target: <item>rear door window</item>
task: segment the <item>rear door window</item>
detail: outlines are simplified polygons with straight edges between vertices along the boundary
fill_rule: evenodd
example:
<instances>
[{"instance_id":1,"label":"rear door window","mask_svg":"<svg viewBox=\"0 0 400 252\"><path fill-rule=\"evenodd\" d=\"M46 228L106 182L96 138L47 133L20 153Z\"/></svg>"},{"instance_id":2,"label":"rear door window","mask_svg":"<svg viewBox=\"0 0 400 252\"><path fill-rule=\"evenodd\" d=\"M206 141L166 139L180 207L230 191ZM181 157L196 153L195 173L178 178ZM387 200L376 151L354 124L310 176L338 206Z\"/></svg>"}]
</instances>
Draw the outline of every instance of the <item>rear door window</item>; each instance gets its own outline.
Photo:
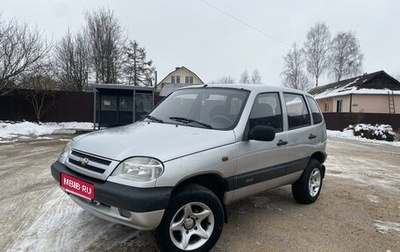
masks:
<instances>
[{"instance_id":1,"label":"rear door window","mask_svg":"<svg viewBox=\"0 0 400 252\"><path fill-rule=\"evenodd\" d=\"M288 122L289 130L304 127L310 125L311 125L310 119L310 115L303 95L300 94L284 93L284 97L287 111Z\"/></svg>"}]
</instances>

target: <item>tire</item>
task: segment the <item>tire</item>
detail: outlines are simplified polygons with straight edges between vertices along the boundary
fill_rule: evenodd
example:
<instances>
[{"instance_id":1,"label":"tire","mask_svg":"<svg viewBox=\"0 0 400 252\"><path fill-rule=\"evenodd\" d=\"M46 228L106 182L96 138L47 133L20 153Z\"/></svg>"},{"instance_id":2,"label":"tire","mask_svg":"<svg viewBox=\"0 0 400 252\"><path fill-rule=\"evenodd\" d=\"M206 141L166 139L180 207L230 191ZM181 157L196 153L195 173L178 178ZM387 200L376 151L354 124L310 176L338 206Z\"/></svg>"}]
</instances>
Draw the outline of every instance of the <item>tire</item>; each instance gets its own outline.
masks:
<instances>
[{"instance_id":1,"label":"tire","mask_svg":"<svg viewBox=\"0 0 400 252\"><path fill-rule=\"evenodd\" d=\"M305 204L309 204L314 203L317 199L319 195L322 188L323 177L323 173L320 162L314 159L311 159L308 164L302 175L292 186L292 192L294 199L300 203Z\"/></svg>"},{"instance_id":2,"label":"tire","mask_svg":"<svg viewBox=\"0 0 400 252\"><path fill-rule=\"evenodd\" d=\"M212 192L206 188L199 185L192 185L186 187L172 198L169 205L159 226L156 231L156 238L159 246L162 251L191 251L195 252L204 251L208 251L215 245L219 238L223 229L224 213L223 207L217 196Z\"/></svg>"}]
</instances>

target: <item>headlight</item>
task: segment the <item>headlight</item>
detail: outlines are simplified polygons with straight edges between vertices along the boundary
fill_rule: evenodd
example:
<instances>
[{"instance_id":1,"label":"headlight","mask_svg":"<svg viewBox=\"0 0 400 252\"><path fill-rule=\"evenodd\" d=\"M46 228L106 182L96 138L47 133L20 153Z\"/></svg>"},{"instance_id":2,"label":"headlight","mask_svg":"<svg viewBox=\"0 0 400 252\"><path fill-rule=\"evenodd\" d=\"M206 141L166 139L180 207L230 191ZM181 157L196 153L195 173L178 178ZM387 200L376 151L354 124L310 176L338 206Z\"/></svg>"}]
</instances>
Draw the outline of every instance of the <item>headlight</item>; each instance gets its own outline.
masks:
<instances>
[{"instance_id":1,"label":"headlight","mask_svg":"<svg viewBox=\"0 0 400 252\"><path fill-rule=\"evenodd\" d=\"M155 159L147 157L133 157L135 158L130 158L120 163L114 171L111 176L113 176L135 181L151 181L156 179L161 176L164 170L163 164L159 161Z\"/></svg>"},{"instance_id":2,"label":"headlight","mask_svg":"<svg viewBox=\"0 0 400 252\"><path fill-rule=\"evenodd\" d=\"M58 161L63 164L65 164L65 163L70 152L72 150L72 146L73 140L70 140L64 147L61 153L58 158Z\"/></svg>"}]
</instances>

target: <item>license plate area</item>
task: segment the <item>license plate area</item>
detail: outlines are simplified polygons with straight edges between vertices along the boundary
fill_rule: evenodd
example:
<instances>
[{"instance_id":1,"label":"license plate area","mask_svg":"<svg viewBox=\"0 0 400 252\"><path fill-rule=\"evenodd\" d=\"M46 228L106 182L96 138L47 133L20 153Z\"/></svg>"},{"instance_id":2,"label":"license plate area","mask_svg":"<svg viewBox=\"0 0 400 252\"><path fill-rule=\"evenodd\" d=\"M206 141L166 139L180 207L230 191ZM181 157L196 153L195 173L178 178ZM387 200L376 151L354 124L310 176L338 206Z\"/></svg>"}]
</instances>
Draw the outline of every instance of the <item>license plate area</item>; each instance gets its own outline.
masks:
<instances>
[{"instance_id":1,"label":"license plate area","mask_svg":"<svg viewBox=\"0 0 400 252\"><path fill-rule=\"evenodd\" d=\"M65 191L90 200L93 200L94 198L95 189L93 184L89 183L72 176L62 173L61 174L61 180L60 182L61 186Z\"/></svg>"}]
</instances>

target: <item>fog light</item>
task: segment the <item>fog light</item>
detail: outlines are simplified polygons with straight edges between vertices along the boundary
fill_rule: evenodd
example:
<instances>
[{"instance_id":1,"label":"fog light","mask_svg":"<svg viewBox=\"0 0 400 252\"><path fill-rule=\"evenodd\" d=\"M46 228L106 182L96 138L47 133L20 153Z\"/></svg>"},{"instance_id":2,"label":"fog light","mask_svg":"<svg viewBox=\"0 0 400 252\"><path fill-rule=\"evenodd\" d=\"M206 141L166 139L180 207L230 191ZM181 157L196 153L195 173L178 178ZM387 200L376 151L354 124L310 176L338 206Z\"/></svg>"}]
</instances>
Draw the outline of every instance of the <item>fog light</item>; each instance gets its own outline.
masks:
<instances>
[{"instance_id":1,"label":"fog light","mask_svg":"<svg viewBox=\"0 0 400 252\"><path fill-rule=\"evenodd\" d=\"M118 211L120 215L126 218L130 218L131 216L131 215L130 211L129 211L122 209L118 208Z\"/></svg>"}]
</instances>

